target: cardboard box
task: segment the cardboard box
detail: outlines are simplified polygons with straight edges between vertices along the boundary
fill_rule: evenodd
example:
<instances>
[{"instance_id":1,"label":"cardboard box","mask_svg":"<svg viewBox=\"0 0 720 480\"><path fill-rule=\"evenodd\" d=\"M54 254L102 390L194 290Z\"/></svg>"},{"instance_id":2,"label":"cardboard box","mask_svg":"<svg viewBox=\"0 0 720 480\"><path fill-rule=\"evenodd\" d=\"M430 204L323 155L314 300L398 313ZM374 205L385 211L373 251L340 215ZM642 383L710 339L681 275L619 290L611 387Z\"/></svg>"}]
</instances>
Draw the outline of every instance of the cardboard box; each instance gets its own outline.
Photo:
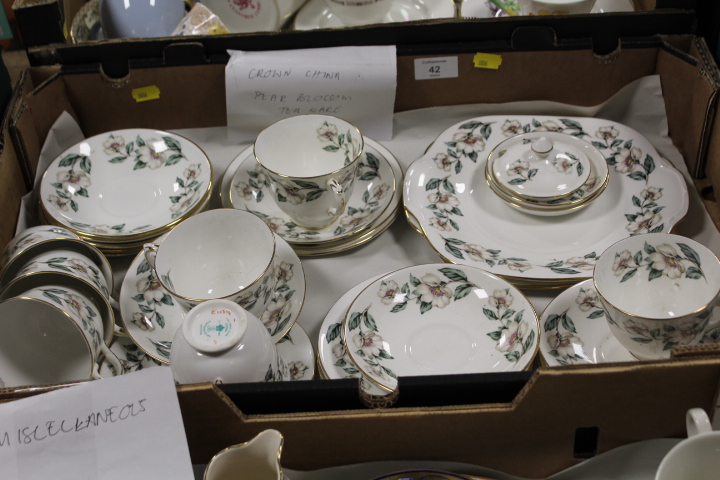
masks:
<instances>
[{"instance_id":1,"label":"cardboard box","mask_svg":"<svg viewBox=\"0 0 720 480\"><path fill-rule=\"evenodd\" d=\"M246 441L265 428L276 428L284 434L283 466L303 470L378 460L434 460L466 462L532 478L544 477L601 452L644 439L684 436L684 411L695 406L714 411L720 383L720 357L716 348L708 346L685 350L685 356L667 361L538 369L529 373L401 378L398 395L391 408L382 408L360 394L357 384L352 380L215 386L207 384L180 386L178 391L193 462L204 463L224 447ZM542 99L584 105L600 104L629 82L646 75L659 74L663 86L671 136L696 178L707 176L707 188L720 181L716 159L720 143L720 127L714 122L720 75L702 39L690 36L621 39L617 52L599 57L588 44L551 46L530 52L505 46L506 68L495 71L471 68L471 59L479 44L446 44L415 52L408 46L399 49L396 112L439 105ZM95 63L83 69L54 66L33 67L23 75L3 123L4 149L0 158L0 205L0 244L5 245L13 233L20 197L36 172L40 148L54 119L65 109L75 117L86 135L129 126L168 129L225 125L224 63L179 66L169 63L159 68L132 68L121 80L104 75ZM413 60L426 54L457 54L461 60L460 77L431 84L414 80ZM164 92L158 101L135 103L131 90L153 84ZM7 401L54 387L0 390L0 400ZM168 46L177 58L204 51L205 46L193 43ZM435 25L430 30L445 34L445 25Z\"/></svg>"}]
</instances>

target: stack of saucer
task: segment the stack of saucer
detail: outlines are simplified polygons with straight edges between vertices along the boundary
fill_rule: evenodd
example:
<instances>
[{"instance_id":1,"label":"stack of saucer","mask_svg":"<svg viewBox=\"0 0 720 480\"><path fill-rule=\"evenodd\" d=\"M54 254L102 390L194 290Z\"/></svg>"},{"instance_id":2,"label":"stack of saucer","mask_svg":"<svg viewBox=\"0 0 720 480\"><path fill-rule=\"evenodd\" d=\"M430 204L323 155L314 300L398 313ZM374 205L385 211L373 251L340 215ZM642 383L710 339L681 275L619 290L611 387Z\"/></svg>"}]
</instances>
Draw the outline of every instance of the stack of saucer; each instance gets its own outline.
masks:
<instances>
[{"instance_id":1,"label":"stack of saucer","mask_svg":"<svg viewBox=\"0 0 720 480\"><path fill-rule=\"evenodd\" d=\"M490 153L485 170L485 176L489 187L496 195L511 206L529 214L544 216L556 216L574 212L587 206L601 195L606 189L609 179L609 170L605 159L601 152L591 144L571 135L558 132L533 132L517 135L502 142Z\"/></svg>"},{"instance_id":2,"label":"stack of saucer","mask_svg":"<svg viewBox=\"0 0 720 480\"><path fill-rule=\"evenodd\" d=\"M382 395L395 390L398 376L431 375L509 371L520 371L530 366L538 350L539 322L533 307L521 292L504 280L474 267L442 264L429 264L409 267L364 282L343 296L328 313L321 328L318 344L319 370L324 378L359 377L363 390L373 395Z\"/></svg>"},{"instance_id":3,"label":"stack of saucer","mask_svg":"<svg viewBox=\"0 0 720 480\"><path fill-rule=\"evenodd\" d=\"M389 150L370 138L363 136L364 144L360 157L353 190L343 214L327 226L319 228L311 228L300 226L285 213L274 199L269 180L254 157L252 146L242 151L230 164L223 177L221 188L222 205L227 208L243 209L251 212L264 220L276 234L288 242L299 256L316 256L342 252L364 244L375 238L388 228L396 218L401 197L400 183L404 174L397 160Z\"/></svg>"},{"instance_id":4,"label":"stack of saucer","mask_svg":"<svg viewBox=\"0 0 720 480\"><path fill-rule=\"evenodd\" d=\"M40 212L42 219L48 223L66 228L107 255L124 255L136 253L145 242L165 233L181 221L204 210L208 205L212 189L212 166L208 157L198 146L185 138L168 132L144 129L127 129L100 134L82 141L62 153L47 168L40 185Z\"/></svg>"}]
</instances>

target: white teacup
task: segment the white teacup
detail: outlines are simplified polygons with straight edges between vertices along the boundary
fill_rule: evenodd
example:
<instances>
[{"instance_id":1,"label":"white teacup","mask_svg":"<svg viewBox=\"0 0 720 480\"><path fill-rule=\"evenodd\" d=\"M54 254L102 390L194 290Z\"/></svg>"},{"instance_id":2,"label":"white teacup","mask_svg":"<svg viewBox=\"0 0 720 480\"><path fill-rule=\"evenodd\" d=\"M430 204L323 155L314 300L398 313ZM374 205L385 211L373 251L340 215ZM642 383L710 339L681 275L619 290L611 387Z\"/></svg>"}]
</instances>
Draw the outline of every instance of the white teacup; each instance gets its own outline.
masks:
<instances>
[{"instance_id":1,"label":"white teacup","mask_svg":"<svg viewBox=\"0 0 720 480\"><path fill-rule=\"evenodd\" d=\"M343 25L348 26L354 26L378 23L383 23L393 3L393 0L325 0L333 15L337 16Z\"/></svg>"},{"instance_id":2,"label":"white teacup","mask_svg":"<svg viewBox=\"0 0 720 480\"><path fill-rule=\"evenodd\" d=\"M277 205L285 213L298 225L307 228L322 228L331 224L343 214L352 191L357 170L364 145L361 133L355 126L339 118L325 115L299 115L281 120L271 125L261 132L254 143L254 156L268 179Z\"/></svg>"},{"instance_id":3,"label":"white teacup","mask_svg":"<svg viewBox=\"0 0 720 480\"><path fill-rule=\"evenodd\" d=\"M185 14L185 4L183 0L100 0L100 17L104 38L129 38L160 37L169 36L182 20Z\"/></svg>"},{"instance_id":4,"label":"white teacup","mask_svg":"<svg viewBox=\"0 0 720 480\"><path fill-rule=\"evenodd\" d=\"M255 315L250 314L235 303L225 300L211 300L200 304L188 312L181 327L177 331L172 342L170 357L170 363L175 380L180 383L213 382L217 384L272 381L282 381L283 364L272 339L266 328Z\"/></svg>"},{"instance_id":5,"label":"white teacup","mask_svg":"<svg viewBox=\"0 0 720 480\"><path fill-rule=\"evenodd\" d=\"M144 244L145 257L162 285L184 310L188 311L202 302L215 299L225 299L237 303L255 315L262 314L272 295L275 285L274 269L275 239L274 234L263 220L245 210L227 209L216 209L201 213L182 222L172 229L159 244Z\"/></svg>"},{"instance_id":6,"label":"white teacup","mask_svg":"<svg viewBox=\"0 0 720 480\"><path fill-rule=\"evenodd\" d=\"M36 254L40 251L44 251L44 245L48 242L60 239L70 239L80 241L80 238L72 232L64 228L50 225L42 225L31 227L24 230L11 239L3 251L1 264L3 274L10 264L27 255L32 254Z\"/></svg>"},{"instance_id":7,"label":"white teacup","mask_svg":"<svg viewBox=\"0 0 720 480\"><path fill-rule=\"evenodd\" d=\"M691 345L699 343L706 331L715 327L720 318L720 313L717 308L720 300L720 262L712 252L702 245L688 238L671 234L651 233L626 238L614 244L601 254L594 269L593 278L595 287L606 313L606 317L611 331L621 344L639 359L653 359L668 358L673 347L681 345Z\"/></svg>"},{"instance_id":8,"label":"white teacup","mask_svg":"<svg viewBox=\"0 0 720 480\"><path fill-rule=\"evenodd\" d=\"M590 13L597 0L519 0L520 11L524 15L554 15L571 14Z\"/></svg>"},{"instance_id":9,"label":"white teacup","mask_svg":"<svg viewBox=\"0 0 720 480\"><path fill-rule=\"evenodd\" d=\"M686 422L688 438L684 440L671 449L663 459L656 473L655 480L715 480L720 477L720 431L713 431L708 416L704 410L699 408L694 408L687 411Z\"/></svg>"},{"instance_id":10,"label":"white teacup","mask_svg":"<svg viewBox=\"0 0 720 480\"><path fill-rule=\"evenodd\" d=\"M40 254L28 260L12 277L18 277L35 272L63 272L77 277L91 284L109 299L111 299L112 283L108 284L108 273L111 282L112 278L109 263L103 265L106 272L102 271L94 261L82 253L68 249L57 249ZM0 287L6 283L4 275Z\"/></svg>"},{"instance_id":11,"label":"white teacup","mask_svg":"<svg viewBox=\"0 0 720 480\"><path fill-rule=\"evenodd\" d=\"M119 361L103 341L104 331L101 316L94 304L81 291L61 285L47 285L26 291L15 297L0 301L0 329L3 333L0 337L0 380L7 387L66 382L100 378L98 362L103 358L113 366L116 372L123 372Z\"/></svg>"}]
</instances>

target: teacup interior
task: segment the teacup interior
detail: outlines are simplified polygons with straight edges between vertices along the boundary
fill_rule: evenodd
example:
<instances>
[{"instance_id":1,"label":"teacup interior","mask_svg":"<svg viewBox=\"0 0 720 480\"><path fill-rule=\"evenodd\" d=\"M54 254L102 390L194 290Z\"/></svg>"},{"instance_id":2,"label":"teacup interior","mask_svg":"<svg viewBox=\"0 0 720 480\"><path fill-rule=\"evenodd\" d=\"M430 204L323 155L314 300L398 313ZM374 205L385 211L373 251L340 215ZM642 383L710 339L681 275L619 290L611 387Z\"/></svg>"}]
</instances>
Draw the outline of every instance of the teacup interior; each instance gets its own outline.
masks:
<instances>
[{"instance_id":1,"label":"teacup interior","mask_svg":"<svg viewBox=\"0 0 720 480\"><path fill-rule=\"evenodd\" d=\"M68 316L48 303L35 299L14 297L0 303L0 329L3 333L0 337L0 378L6 387L65 382L91 378L93 363L90 347L80 329Z\"/></svg>"},{"instance_id":2,"label":"teacup interior","mask_svg":"<svg viewBox=\"0 0 720 480\"><path fill-rule=\"evenodd\" d=\"M334 172L346 165L346 158L353 162L362 149L362 140L360 132L353 125L338 118L321 115L302 115L285 119L270 126L260 133L254 145L254 151L257 161L268 170L279 175L303 178L316 177Z\"/></svg>"},{"instance_id":3,"label":"teacup interior","mask_svg":"<svg viewBox=\"0 0 720 480\"><path fill-rule=\"evenodd\" d=\"M161 280L177 295L188 299L201 300L224 297L238 293L258 280L271 267L275 246L274 234L261 219L250 213L231 209L217 209L195 216L176 226L161 243L156 258L156 269L159 275L168 277Z\"/></svg>"}]
</instances>

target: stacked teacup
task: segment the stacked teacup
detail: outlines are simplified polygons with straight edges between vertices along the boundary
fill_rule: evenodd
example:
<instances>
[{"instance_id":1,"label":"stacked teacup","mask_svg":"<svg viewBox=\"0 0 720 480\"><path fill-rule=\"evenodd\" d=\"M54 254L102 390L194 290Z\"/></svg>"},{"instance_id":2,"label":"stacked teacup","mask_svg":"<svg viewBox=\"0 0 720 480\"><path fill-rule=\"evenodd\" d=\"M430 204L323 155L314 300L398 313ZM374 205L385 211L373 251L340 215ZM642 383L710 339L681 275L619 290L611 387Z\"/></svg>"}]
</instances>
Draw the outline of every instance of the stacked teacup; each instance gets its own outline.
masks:
<instances>
[{"instance_id":1,"label":"stacked teacup","mask_svg":"<svg viewBox=\"0 0 720 480\"><path fill-rule=\"evenodd\" d=\"M145 257L161 285L185 313L185 317L173 340L170 355L170 362L176 381L183 383L210 381L217 383L282 380L283 365L267 330L259 319L272 299L275 288L276 239L273 232L261 219L246 211L231 209L216 209L199 214L180 223L159 242L144 245Z\"/></svg>"},{"instance_id":2,"label":"stacked teacup","mask_svg":"<svg viewBox=\"0 0 720 480\"><path fill-rule=\"evenodd\" d=\"M40 226L27 229L11 240L3 252L0 276L0 383L8 387L75 381L100 378L100 366L107 363L118 373L123 372L118 359L109 349L115 330L115 321L111 303L112 273L107 259L95 248L84 242L67 229L53 226Z\"/></svg>"},{"instance_id":3,"label":"stacked teacup","mask_svg":"<svg viewBox=\"0 0 720 480\"><path fill-rule=\"evenodd\" d=\"M601 254L595 266L593 277L594 284L605 311L605 316L612 333L626 350L639 359L646 360L668 358L673 347L699 344L705 333L720 323L720 262L713 252L701 244L683 236L661 233L651 233L626 238L614 244Z\"/></svg>"}]
</instances>

